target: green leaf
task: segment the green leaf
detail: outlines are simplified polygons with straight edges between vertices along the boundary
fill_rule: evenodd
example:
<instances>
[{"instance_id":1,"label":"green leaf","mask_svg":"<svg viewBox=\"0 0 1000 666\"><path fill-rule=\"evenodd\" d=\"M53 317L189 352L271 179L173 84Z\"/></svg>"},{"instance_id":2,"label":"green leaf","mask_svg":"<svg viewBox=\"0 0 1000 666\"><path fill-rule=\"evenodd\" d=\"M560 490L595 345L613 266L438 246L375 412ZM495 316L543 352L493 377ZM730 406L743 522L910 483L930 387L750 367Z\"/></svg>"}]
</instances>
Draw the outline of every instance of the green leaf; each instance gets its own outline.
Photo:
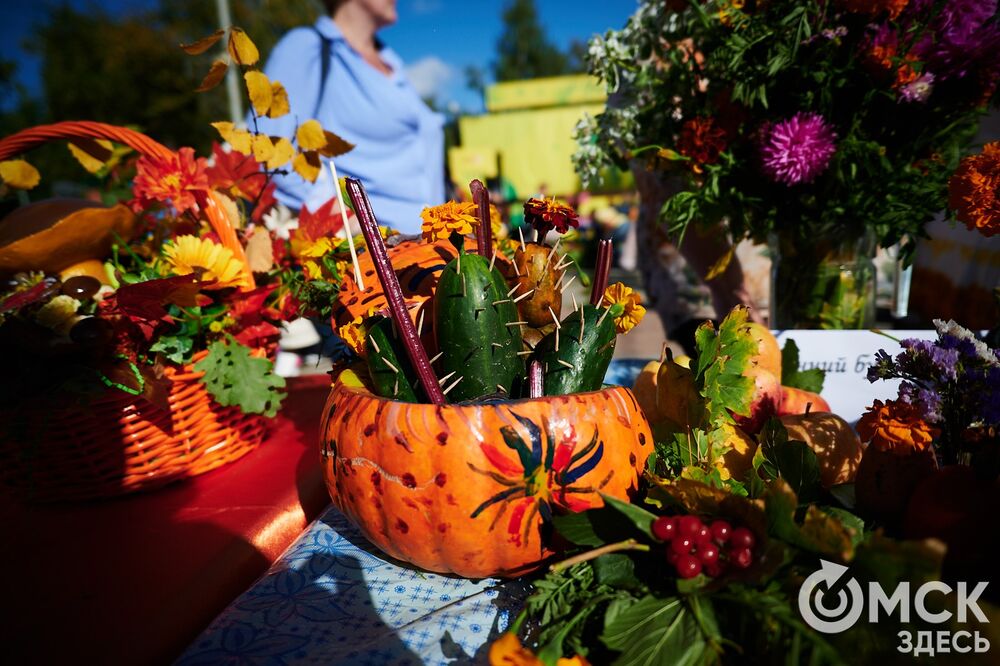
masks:
<instances>
[{"instance_id":1,"label":"green leaf","mask_svg":"<svg viewBox=\"0 0 1000 666\"><path fill-rule=\"evenodd\" d=\"M209 346L207 356L195 365L195 370L206 373L201 380L218 403L223 406L239 406L242 412L275 416L285 395L277 389L285 387L285 379L273 373L273 365L269 359L253 357L249 349L228 336L228 342L216 341Z\"/></svg>"},{"instance_id":2,"label":"green leaf","mask_svg":"<svg viewBox=\"0 0 1000 666\"><path fill-rule=\"evenodd\" d=\"M656 519L656 515L638 506L620 500L611 496L603 494L601 495L607 507L616 511L626 517L631 524L647 536L652 536L651 528L652 522Z\"/></svg>"},{"instance_id":3,"label":"green leaf","mask_svg":"<svg viewBox=\"0 0 1000 666\"><path fill-rule=\"evenodd\" d=\"M760 434L760 445L755 456L754 466L762 471L768 479L784 479L798 498L800 503L805 503L819 496L822 491L820 479L820 467L816 454L806 443L795 440L788 440L786 430L780 420L773 418L767 421Z\"/></svg>"},{"instance_id":4,"label":"green leaf","mask_svg":"<svg viewBox=\"0 0 1000 666\"><path fill-rule=\"evenodd\" d=\"M634 531L630 525L622 521L619 512L603 507L580 512L554 516L552 520L557 532L572 543L583 546L596 547L626 539L634 536Z\"/></svg>"},{"instance_id":5,"label":"green leaf","mask_svg":"<svg viewBox=\"0 0 1000 666\"><path fill-rule=\"evenodd\" d=\"M193 346L193 338L183 335L161 335L157 341L150 347L150 351L161 353L168 360L179 365L186 363L189 359Z\"/></svg>"},{"instance_id":6,"label":"green leaf","mask_svg":"<svg viewBox=\"0 0 1000 666\"><path fill-rule=\"evenodd\" d=\"M640 587L640 582L635 575L635 567L632 558L623 553L609 553L596 558L591 562L594 572L596 582L607 586L626 589Z\"/></svg>"},{"instance_id":7,"label":"green leaf","mask_svg":"<svg viewBox=\"0 0 1000 666\"><path fill-rule=\"evenodd\" d=\"M623 651L613 664L625 666L637 665L650 666L658 665L671 666L700 664L704 662L708 645L697 621L681 599L676 597L662 599L648 596L615 615L611 621L606 623L600 638L608 648Z\"/></svg>"},{"instance_id":8,"label":"green leaf","mask_svg":"<svg viewBox=\"0 0 1000 666\"><path fill-rule=\"evenodd\" d=\"M799 370L799 350L794 340L788 339L782 351L782 370L781 383L785 386L810 391L816 393L821 393L825 377L825 371L818 368L813 368L806 370Z\"/></svg>"},{"instance_id":9,"label":"green leaf","mask_svg":"<svg viewBox=\"0 0 1000 666\"><path fill-rule=\"evenodd\" d=\"M748 308L739 305L728 314L716 332L710 321L697 328L695 335L698 354L696 376L701 395L705 398L709 422L715 424L732 422L729 411L744 415L749 414L754 388L753 380L743 375L750 365L750 360L757 350L757 345L748 328Z\"/></svg>"}]
</instances>

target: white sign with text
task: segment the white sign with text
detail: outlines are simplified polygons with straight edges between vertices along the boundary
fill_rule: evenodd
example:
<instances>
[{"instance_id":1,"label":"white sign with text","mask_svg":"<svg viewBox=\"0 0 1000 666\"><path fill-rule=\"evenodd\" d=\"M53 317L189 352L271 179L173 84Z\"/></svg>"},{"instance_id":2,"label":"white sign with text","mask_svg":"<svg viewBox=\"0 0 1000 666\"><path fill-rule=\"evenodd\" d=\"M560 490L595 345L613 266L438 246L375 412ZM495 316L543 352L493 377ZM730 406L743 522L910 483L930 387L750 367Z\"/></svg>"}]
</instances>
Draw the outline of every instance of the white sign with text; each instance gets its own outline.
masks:
<instances>
[{"instance_id":1,"label":"white sign with text","mask_svg":"<svg viewBox=\"0 0 1000 666\"><path fill-rule=\"evenodd\" d=\"M866 330L788 330L774 332L782 348L789 338L795 341L799 349L799 359L800 369L819 368L826 371L822 395L830 405L832 411L853 424L876 399L887 400L896 398L899 380L868 382L867 371L874 361L875 353L881 348L893 357L900 352L900 345L889 337ZM937 338L936 330L889 330L888 334L900 340L912 338L933 340Z\"/></svg>"}]
</instances>

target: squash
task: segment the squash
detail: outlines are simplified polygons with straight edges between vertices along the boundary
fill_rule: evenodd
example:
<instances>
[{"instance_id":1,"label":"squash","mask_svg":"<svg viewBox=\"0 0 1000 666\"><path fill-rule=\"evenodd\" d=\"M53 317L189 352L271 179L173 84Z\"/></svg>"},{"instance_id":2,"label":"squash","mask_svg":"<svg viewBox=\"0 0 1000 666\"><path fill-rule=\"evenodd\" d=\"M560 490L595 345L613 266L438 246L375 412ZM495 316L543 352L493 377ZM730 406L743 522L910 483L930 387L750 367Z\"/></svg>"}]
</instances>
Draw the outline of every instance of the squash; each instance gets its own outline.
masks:
<instances>
[{"instance_id":1,"label":"squash","mask_svg":"<svg viewBox=\"0 0 1000 666\"><path fill-rule=\"evenodd\" d=\"M811 411L807 414L780 415L780 420L786 430L789 439L805 442L816 454L820 468L820 478L822 486L828 489L833 486L854 481L863 455L864 449L856 433L847 421L832 412Z\"/></svg>"},{"instance_id":2,"label":"squash","mask_svg":"<svg viewBox=\"0 0 1000 666\"><path fill-rule=\"evenodd\" d=\"M588 393L520 400L443 405L403 403L376 396L358 382L353 371L344 371L336 379L324 408L320 444L326 483L334 504L352 520L372 543L391 556L427 570L470 577L517 576L540 567L553 553L549 542L551 514L600 506L602 493L625 500L637 488L638 478L654 445L649 425L628 388L612 387Z\"/></svg>"}]
</instances>

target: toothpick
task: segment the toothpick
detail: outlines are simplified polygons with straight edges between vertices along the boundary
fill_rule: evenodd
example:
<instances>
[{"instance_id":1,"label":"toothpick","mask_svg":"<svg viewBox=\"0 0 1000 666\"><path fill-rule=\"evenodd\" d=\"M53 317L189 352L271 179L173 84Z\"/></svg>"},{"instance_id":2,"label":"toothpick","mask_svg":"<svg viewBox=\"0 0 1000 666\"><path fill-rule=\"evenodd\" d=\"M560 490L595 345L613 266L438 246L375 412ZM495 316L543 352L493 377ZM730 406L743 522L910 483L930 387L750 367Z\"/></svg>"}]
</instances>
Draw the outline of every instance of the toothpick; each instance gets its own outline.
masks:
<instances>
[{"instance_id":1,"label":"toothpick","mask_svg":"<svg viewBox=\"0 0 1000 666\"><path fill-rule=\"evenodd\" d=\"M514 299L513 300L514 304L528 297L532 294L533 294L535 290L533 289L521 295Z\"/></svg>"},{"instance_id":2,"label":"toothpick","mask_svg":"<svg viewBox=\"0 0 1000 666\"><path fill-rule=\"evenodd\" d=\"M581 346L583 342L584 333L585 329L585 319L584 310L581 308L579 309L580 317L579 343Z\"/></svg>"},{"instance_id":3,"label":"toothpick","mask_svg":"<svg viewBox=\"0 0 1000 666\"><path fill-rule=\"evenodd\" d=\"M460 251L456 259L456 273L460 273L461 271L461 260L462 252Z\"/></svg>"},{"instance_id":4,"label":"toothpick","mask_svg":"<svg viewBox=\"0 0 1000 666\"><path fill-rule=\"evenodd\" d=\"M548 310L556 326L557 331L560 327L561 329L561 324L554 312L551 306L548 306Z\"/></svg>"},{"instance_id":5,"label":"toothpick","mask_svg":"<svg viewBox=\"0 0 1000 666\"><path fill-rule=\"evenodd\" d=\"M520 326L528 324L528 322L526 321L514 321L516 322L511 322L506 324L507 327Z\"/></svg>"},{"instance_id":6,"label":"toothpick","mask_svg":"<svg viewBox=\"0 0 1000 666\"><path fill-rule=\"evenodd\" d=\"M575 274L573 275L572 275L569 281L568 281L561 287L560 292L564 292L573 282L573 281L577 279L577 275ZM574 303L575 301L575 295L574 297Z\"/></svg>"},{"instance_id":7,"label":"toothpick","mask_svg":"<svg viewBox=\"0 0 1000 666\"><path fill-rule=\"evenodd\" d=\"M575 366L572 364L562 359L557 359L557 362L562 365L572 370L576 370Z\"/></svg>"},{"instance_id":8,"label":"toothpick","mask_svg":"<svg viewBox=\"0 0 1000 666\"><path fill-rule=\"evenodd\" d=\"M522 226L520 226L516 228L518 232L521 245L523 247L525 244L523 233Z\"/></svg>"},{"instance_id":9,"label":"toothpick","mask_svg":"<svg viewBox=\"0 0 1000 666\"><path fill-rule=\"evenodd\" d=\"M452 371L452 372L438 380L439 385L443 385L445 381L446 381L454 375L455 375L457 371Z\"/></svg>"},{"instance_id":10,"label":"toothpick","mask_svg":"<svg viewBox=\"0 0 1000 666\"><path fill-rule=\"evenodd\" d=\"M558 281L556 283L554 288L560 291L560 293L562 292L562 288L561 286L563 281L565 277L565 272L563 272L560 276Z\"/></svg>"},{"instance_id":11,"label":"toothpick","mask_svg":"<svg viewBox=\"0 0 1000 666\"><path fill-rule=\"evenodd\" d=\"M514 292L515 292L521 287L520 283L516 283L507 293L508 298L512 296Z\"/></svg>"},{"instance_id":12,"label":"toothpick","mask_svg":"<svg viewBox=\"0 0 1000 666\"><path fill-rule=\"evenodd\" d=\"M467 295L467 288L466 277L463 273L462 276L462 292L463 298L468 296Z\"/></svg>"},{"instance_id":13,"label":"toothpick","mask_svg":"<svg viewBox=\"0 0 1000 666\"><path fill-rule=\"evenodd\" d=\"M503 345L500 343L493 342L490 344L494 347L501 348L503 348Z\"/></svg>"},{"instance_id":14,"label":"toothpick","mask_svg":"<svg viewBox=\"0 0 1000 666\"><path fill-rule=\"evenodd\" d=\"M555 340L554 351L557 352L559 351L560 329L558 326L555 331Z\"/></svg>"},{"instance_id":15,"label":"toothpick","mask_svg":"<svg viewBox=\"0 0 1000 666\"><path fill-rule=\"evenodd\" d=\"M509 392L500 384L497 384L496 386L499 392L505 393L505 394Z\"/></svg>"},{"instance_id":16,"label":"toothpick","mask_svg":"<svg viewBox=\"0 0 1000 666\"><path fill-rule=\"evenodd\" d=\"M369 337L368 339L371 343L376 353L380 355L381 351L377 343L373 337Z\"/></svg>"},{"instance_id":17,"label":"toothpick","mask_svg":"<svg viewBox=\"0 0 1000 666\"><path fill-rule=\"evenodd\" d=\"M383 356L380 356L380 358L393 372L397 374L401 371L388 360Z\"/></svg>"},{"instance_id":18,"label":"toothpick","mask_svg":"<svg viewBox=\"0 0 1000 666\"><path fill-rule=\"evenodd\" d=\"M605 309L601 316L598 320L596 325L599 327L605 318L608 314L610 310L610 305L609 307Z\"/></svg>"},{"instance_id":19,"label":"toothpick","mask_svg":"<svg viewBox=\"0 0 1000 666\"><path fill-rule=\"evenodd\" d=\"M365 291L363 279L350 227L348 222L346 210L334 161L332 159L328 162L330 167L338 205L340 209L343 227L346 233L356 281L360 290Z\"/></svg>"},{"instance_id":20,"label":"toothpick","mask_svg":"<svg viewBox=\"0 0 1000 666\"><path fill-rule=\"evenodd\" d=\"M516 255L514 259L512 262L511 261L516 276L520 278L520 273L518 265L517 266Z\"/></svg>"},{"instance_id":21,"label":"toothpick","mask_svg":"<svg viewBox=\"0 0 1000 666\"><path fill-rule=\"evenodd\" d=\"M417 327L417 334L419 337L422 333L422 328L424 321L425 310L421 309L419 317Z\"/></svg>"},{"instance_id":22,"label":"toothpick","mask_svg":"<svg viewBox=\"0 0 1000 666\"><path fill-rule=\"evenodd\" d=\"M496 260L497 253L493 253L489 266L489 270L491 273L494 268Z\"/></svg>"},{"instance_id":23,"label":"toothpick","mask_svg":"<svg viewBox=\"0 0 1000 666\"><path fill-rule=\"evenodd\" d=\"M515 353L518 356L525 356L533 354L533 350L526 350Z\"/></svg>"},{"instance_id":24,"label":"toothpick","mask_svg":"<svg viewBox=\"0 0 1000 666\"><path fill-rule=\"evenodd\" d=\"M454 381L451 385L443 390L443 392L446 396L464 377L460 376L459 378Z\"/></svg>"},{"instance_id":25,"label":"toothpick","mask_svg":"<svg viewBox=\"0 0 1000 666\"><path fill-rule=\"evenodd\" d=\"M434 358L429 359L429 363L433 363L442 357L444 352L440 352L433 357Z\"/></svg>"},{"instance_id":26,"label":"toothpick","mask_svg":"<svg viewBox=\"0 0 1000 666\"><path fill-rule=\"evenodd\" d=\"M553 256L557 255L557 249L562 239L561 235L552 247L549 252L546 261L545 266L546 270Z\"/></svg>"},{"instance_id":27,"label":"toothpick","mask_svg":"<svg viewBox=\"0 0 1000 666\"><path fill-rule=\"evenodd\" d=\"M398 375L396 375L394 383L394 387L393 394L394 396L398 395L399 391L399 382Z\"/></svg>"},{"instance_id":28,"label":"toothpick","mask_svg":"<svg viewBox=\"0 0 1000 666\"><path fill-rule=\"evenodd\" d=\"M577 300L575 296L575 292L571 292L571 296L574 308L574 312L578 311L579 310L579 306ZM570 284L571 283L567 283L563 288L563 289Z\"/></svg>"},{"instance_id":29,"label":"toothpick","mask_svg":"<svg viewBox=\"0 0 1000 666\"><path fill-rule=\"evenodd\" d=\"M564 269L564 268L569 266L573 263L573 259L569 258L568 252L561 257L559 262L557 263L556 268L558 270Z\"/></svg>"},{"instance_id":30,"label":"toothpick","mask_svg":"<svg viewBox=\"0 0 1000 666\"><path fill-rule=\"evenodd\" d=\"M504 299L500 300L494 301L493 300L492 305L495 306L506 303L511 302L511 300L509 299Z\"/></svg>"}]
</instances>

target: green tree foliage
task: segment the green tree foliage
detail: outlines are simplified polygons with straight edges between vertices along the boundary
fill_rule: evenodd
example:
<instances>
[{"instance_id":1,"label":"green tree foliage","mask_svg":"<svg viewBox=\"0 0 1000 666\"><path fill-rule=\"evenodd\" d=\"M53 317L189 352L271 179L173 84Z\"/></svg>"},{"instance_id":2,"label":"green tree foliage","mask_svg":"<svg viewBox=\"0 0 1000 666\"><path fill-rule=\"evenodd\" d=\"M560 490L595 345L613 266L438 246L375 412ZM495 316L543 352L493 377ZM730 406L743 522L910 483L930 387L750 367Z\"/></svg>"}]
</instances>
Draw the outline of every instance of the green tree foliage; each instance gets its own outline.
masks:
<instances>
[{"instance_id":1,"label":"green tree foliage","mask_svg":"<svg viewBox=\"0 0 1000 666\"><path fill-rule=\"evenodd\" d=\"M495 80L503 81L535 78L560 75L576 71L571 66L571 59L548 40L540 22L534 0L508 0L502 15L504 29L497 45L497 60L493 65Z\"/></svg>"}]
</instances>

